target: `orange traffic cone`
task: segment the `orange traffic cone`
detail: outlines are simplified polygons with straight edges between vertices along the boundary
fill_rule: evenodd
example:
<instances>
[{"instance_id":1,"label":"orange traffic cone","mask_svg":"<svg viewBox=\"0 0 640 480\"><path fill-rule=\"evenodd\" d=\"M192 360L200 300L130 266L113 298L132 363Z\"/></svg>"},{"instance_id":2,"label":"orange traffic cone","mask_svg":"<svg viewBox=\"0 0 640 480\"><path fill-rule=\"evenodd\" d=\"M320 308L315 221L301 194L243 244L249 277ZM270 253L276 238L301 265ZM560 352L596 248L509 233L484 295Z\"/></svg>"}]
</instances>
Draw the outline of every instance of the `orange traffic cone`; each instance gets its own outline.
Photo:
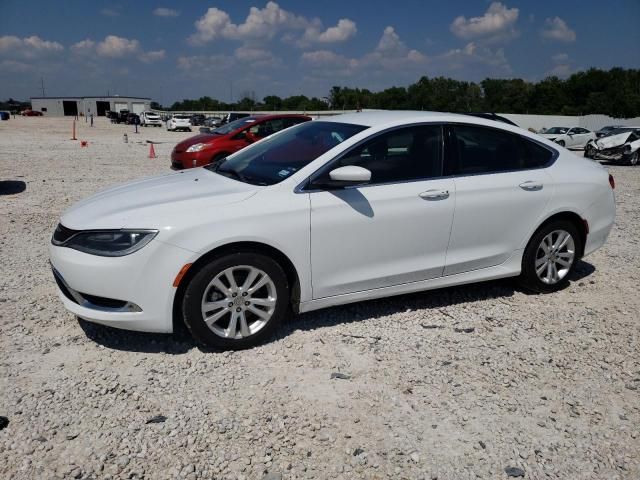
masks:
<instances>
[{"instance_id":1,"label":"orange traffic cone","mask_svg":"<svg viewBox=\"0 0 640 480\"><path fill-rule=\"evenodd\" d=\"M154 147L153 143L150 144L149 154L148 158L152 159L157 158Z\"/></svg>"}]
</instances>

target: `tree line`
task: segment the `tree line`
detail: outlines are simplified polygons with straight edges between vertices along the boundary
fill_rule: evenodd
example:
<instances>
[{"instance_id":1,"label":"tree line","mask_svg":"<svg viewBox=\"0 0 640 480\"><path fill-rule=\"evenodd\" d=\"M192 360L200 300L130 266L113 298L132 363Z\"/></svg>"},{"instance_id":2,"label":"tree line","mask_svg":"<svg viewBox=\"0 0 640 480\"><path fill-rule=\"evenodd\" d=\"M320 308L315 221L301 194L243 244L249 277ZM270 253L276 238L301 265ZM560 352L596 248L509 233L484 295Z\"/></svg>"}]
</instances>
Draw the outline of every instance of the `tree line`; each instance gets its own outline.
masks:
<instances>
[{"instance_id":1,"label":"tree line","mask_svg":"<svg viewBox=\"0 0 640 480\"><path fill-rule=\"evenodd\" d=\"M392 87L376 92L365 89L333 86L326 97L321 98L298 95L283 98L273 95L266 96L260 102L246 95L235 103L226 103L206 96L195 100L185 99L172 105L169 110L178 111L208 110L213 111L238 110L243 111L283 111L287 110L306 111L376 109L402 109L459 112L486 112L557 115L573 115L604 114L617 118L628 118L640 116L640 69L613 68L608 71L593 68L573 74L564 80L553 75L537 82L529 82L522 79L486 79L478 83L442 77L431 78L423 76L417 82L406 87ZM151 104L157 108L162 107L157 104Z\"/></svg>"}]
</instances>

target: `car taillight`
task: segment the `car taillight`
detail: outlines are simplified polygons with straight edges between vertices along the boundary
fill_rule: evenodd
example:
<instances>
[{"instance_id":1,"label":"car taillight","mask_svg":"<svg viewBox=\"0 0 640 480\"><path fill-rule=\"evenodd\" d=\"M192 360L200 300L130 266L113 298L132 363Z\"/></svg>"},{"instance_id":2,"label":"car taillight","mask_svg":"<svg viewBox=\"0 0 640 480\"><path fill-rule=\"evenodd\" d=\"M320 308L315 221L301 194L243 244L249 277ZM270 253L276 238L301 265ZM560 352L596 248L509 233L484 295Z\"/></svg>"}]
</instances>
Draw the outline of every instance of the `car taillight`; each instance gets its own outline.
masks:
<instances>
[{"instance_id":1,"label":"car taillight","mask_svg":"<svg viewBox=\"0 0 640 480\"><path fill-rule=\"evenodd\" d=\"M609 176L609 183L612 189L615 189L615 182L614 178L610 173Z\"/></svg>"}]
</instances>

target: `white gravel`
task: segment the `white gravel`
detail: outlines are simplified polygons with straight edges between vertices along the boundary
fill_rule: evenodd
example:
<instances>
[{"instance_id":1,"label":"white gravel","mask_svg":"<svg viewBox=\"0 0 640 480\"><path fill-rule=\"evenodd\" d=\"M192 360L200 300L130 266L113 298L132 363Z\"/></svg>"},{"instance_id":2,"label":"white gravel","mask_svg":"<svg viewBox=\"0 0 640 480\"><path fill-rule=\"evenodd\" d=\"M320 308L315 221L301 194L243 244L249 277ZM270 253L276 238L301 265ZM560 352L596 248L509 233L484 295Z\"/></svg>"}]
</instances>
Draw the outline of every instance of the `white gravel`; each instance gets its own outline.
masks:
<instances>
[{"instance_id":1,"label":"white gravel","mask_svg":"<svg viewBox=\"0 0 640 480\"><path fill-rule=\"evenodd\" d=\"M101 117L93 129L80 121L78 138L90 142L86 149L70 139L70 119L22 118L0 122L0 189L6 193L11 181L26 182L25 192L0 195L0 414L8 418L10 424L0 432L0 478L305 479L351 478L502 479L510 466L521 469L527 479L640 479L640 400L639 309L640 168L610 167L617 181L618 220L606 246L580 264L568 290L547 296L526 295L506 280L361 303L302 315L289 322L272 342L249 351L221 353L201 350L184 334L170 336L125 332L80 322L64 310L56 294L46 255L50 236L62 211L79 199L114 184L168 170L170 148L187 135L150 127L135 135L131 127L111 125ZM147 139L164 142L155 146L160 158L149 160ZM130 143L121 141L127 131Z\"/></svg>"}]
</instances>

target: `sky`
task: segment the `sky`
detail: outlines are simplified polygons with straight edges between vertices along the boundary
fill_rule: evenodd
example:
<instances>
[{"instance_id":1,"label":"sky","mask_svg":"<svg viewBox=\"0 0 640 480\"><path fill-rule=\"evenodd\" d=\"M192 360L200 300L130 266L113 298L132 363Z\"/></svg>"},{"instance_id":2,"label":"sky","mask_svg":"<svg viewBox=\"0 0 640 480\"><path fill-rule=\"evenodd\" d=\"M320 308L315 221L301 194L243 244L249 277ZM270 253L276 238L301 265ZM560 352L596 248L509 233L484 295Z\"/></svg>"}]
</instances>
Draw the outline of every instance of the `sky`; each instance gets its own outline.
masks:
<instances>
[{"instance_id":1,"label":"sky","mask_svg":"<svg viewBox=\"0 0 640 480\"><path fill-rule=\"evenodd\" d=\"M42 82L47 96L118 95L145 96L168 106L176 100L209 96L226 102L248 94L259 100L268 95L300 95L326 97L333 85L366 88L376 91L393 86L407 86L423 76L443 76L478 82L484 78L523 78L533 82L554 74L562 78L585 68L640 68L640 0L506 0L499 2L476 0L432 0L212 1L170 1L0 0L0 98L26 99L42 95Z\"/></svg>"}]
</instances>

